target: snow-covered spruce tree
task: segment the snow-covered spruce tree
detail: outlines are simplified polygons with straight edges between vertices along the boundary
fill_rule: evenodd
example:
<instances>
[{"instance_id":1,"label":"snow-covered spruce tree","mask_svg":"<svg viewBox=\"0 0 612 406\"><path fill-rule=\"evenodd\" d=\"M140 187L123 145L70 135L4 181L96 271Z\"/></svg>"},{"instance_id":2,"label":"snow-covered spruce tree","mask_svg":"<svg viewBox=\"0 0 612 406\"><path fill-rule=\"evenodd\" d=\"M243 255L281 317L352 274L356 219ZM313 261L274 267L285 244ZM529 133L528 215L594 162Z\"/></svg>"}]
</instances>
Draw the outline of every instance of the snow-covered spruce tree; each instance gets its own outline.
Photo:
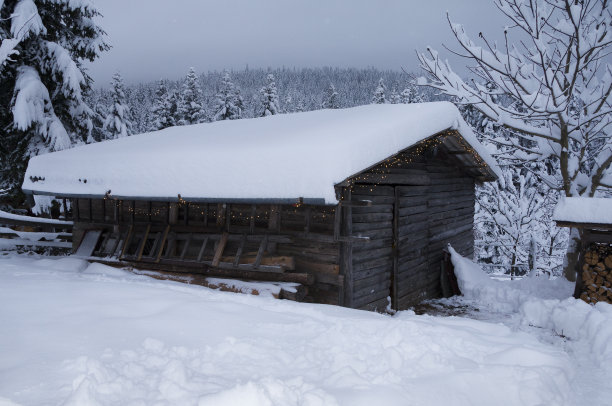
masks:
<instances>
[{"instance_id":1,"label":"snow-covered spruce tree","mask_svg":"<svg viewBox=\"0 0 612 406\"><path fill-rule=\"evenodd\" d=\"M268 74L266 78L267 83L260 91L260 111L259 116L262 117L279 114L280 110L278 93L275 81L275 78L273 74Z\"/></svg>"},{"instance_id":2,"label":"snow-covered spruce tree","mask_svg":"<svg viewBox=\"0 0 612 406\"><path fill-rule=\"evenodd\" d=\"M399 94L398 95L397 90L395 86L393 86L392 89L391 93L389 97L389 102L392 104L397 104L401 103L401 98Z\"/></svg>"},{"instance_id":3,"label":"snow-covered spruce tree","mask_svg":"<svg viewBox=\"0 0 612 406\"><path fill-rule=\"evenodd\" d=\"M216 95L212 109L213 121L240 119L242 115L243 101L239 91L232 82L228 72L224 72L220 86Z\"/></svg>"},{"instance_id":4,"label":"snow-covered spruce tree","mask_svg":"<svg viewBox=\"0 0 612 406\"><path fill-rule=\"evenodd\" d=\"M0 188L8 190L14 199L21 197L20 186L29 156L65 149L79 142L84 142L89 138L92 127L92 111L84 101L84 95L89 88L91 81L82 68L83 60L93 61L108 47L103 30L93 20L99 13L90 3L65 0L44 1L24 0L0 0L0 133Z\"/></svg>"},{"instance_id":5,"label":"snow-covered spruce tree","mask_svg":"<svg viewBox=\"0 0 612 406\"><path fill-rule=\"evenodd\" d=\"M595 196L599 191L612 188L612 67L605 59L612 49L612 8L607 0L496 0L495 5L513 22L504 31L506 41L501 48L481 34L484 46L477 46L466 33L462 26L449 21L451 29L466 56L474 61L476 66L473 70L483 81L495 83L494 90L475 81L466 82L457 75L446 61L441 60L436 50L428 49L428 54L419 54L420 63L432 78L427 84L465 104L472 104L489 118L515 131L516 137L508 141L508 145L517 151L516 155L525 161L553 160L558 162L557 176L560 191L566 196ZM578 230L572 230L572 241L569 245L565 275L570 281L575 279L576 269ZM514 103L507 104L493 98L494 95L509 95ZM511 31L519 31L521 41L513 44L509 37Z\"/></svg>"},{"instance_id":6,"label":"snow-covered spruce tree","mask_svg":"<svg viewBox=\"0 0 612 406\"><path fill-rule=\"evenodd\" d=\"M195 68L191 67L185 79L180 96L178 107L178 114L180 118L178 122L181 125L187 125L201 123L206 121L206 115L202 103L202 91L200 86L198 77L195 71Z\"/></svg>"},{"instance_id":7,"label":"snow-covered spruce tree","mask_svg":"<svg viewBox=\"0 0 612 406\"><path fill-rule=\"evenodd\" d=\"M327 88L323 97L323 102L321 107L325 109L336 109L340 108L338 97L338 94L334 85L331 82L328 88Z\"/></svg>"},{"instance_id":8,"label":"snow-covered spruce tree","mask_svg":"<svg viewBox=\"0 0 612 406\"><path fill-rule=\"evenodd\" d=\"M111 104L107 110L107 115L104 124L104 128L107 134L108 139L115 139L132 135L132 127L130 109L126 102L125 91L121 75L118 72L113 75L111 83Z\"/></svg>"},{"instance_id":9,"label":"snow-covered spruce tree","mask_svg":"<svg viewBox=\"0 0 612 406\"><path fill-rule=\"evenodd\" d=\"M415 103L420 103L423 101L421 96L418 92L416 88L414 86L410 86L406 88L405 88L400 95L400 103L406 104Z\"/></svg>"},{"instance_id":10,"label":"snow-covered spruce tree","mask_svg":"<svg viewBox=\"0 0 612 406\"><path fill-rule=\"evenodd\" d=\"M372 104L385 104L386 102L386 85L385 87L383 78L380 78L378 84L378 85L374 92L372 99Z\"/></svg>"},{"instance_id":11,"label":"snow-covered spruce tree","mask_svg":"<svg viewBox=\"0 0 612 406\"><path fill-rule=\"evenodd\" d=\"M159 130L176 125L175 119L172 113L172 104L171 95L168 90L165 80L159 80L155 95L155 103L151 113L152 115L151 130Z\"/></svg>"}]
</instances>

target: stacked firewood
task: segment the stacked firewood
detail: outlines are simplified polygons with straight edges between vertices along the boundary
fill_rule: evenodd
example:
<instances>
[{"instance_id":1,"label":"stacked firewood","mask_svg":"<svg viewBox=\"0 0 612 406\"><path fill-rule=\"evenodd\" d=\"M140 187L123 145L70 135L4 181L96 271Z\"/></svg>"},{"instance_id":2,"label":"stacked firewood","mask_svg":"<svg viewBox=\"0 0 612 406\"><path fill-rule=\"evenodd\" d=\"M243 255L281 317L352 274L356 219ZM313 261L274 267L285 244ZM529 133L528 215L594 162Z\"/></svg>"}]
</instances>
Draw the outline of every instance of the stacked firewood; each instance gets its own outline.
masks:
<instances>
[{"instance_id":1,"label":"stacked firewood","mask_svg":"<svg viewBox=\"0 0 612 406\"><path fill-rule=\"evenodd\" d=\"M612 246L605 244L592 244L586 252L584 258L584 264L582 269L583 291L580 297L588 303L594 303L601 301L612 303Z\"/></svg>"}]
</instances>

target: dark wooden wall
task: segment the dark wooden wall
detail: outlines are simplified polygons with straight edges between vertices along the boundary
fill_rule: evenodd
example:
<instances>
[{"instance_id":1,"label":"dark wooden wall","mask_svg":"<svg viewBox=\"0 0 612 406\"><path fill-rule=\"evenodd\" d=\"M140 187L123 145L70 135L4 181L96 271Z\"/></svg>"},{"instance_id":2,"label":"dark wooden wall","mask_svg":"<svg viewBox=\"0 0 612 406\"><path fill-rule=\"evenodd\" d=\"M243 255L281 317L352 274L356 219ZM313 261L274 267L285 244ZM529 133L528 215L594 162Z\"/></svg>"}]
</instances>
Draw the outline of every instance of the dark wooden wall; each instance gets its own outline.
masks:
<instances>
[{"instance_id":1,"label":"dark wooden wall","mask_svg":"<svg viewBox=\"0 0 612 406\"><path fill-rule=\"evenodd\" d=\"M423 300L441 296L440 272L444 248L450 243L462 255L471 256L473 252L473 222L475 198L475 185L473 176L467 174L460 163L440 146L435 144L424 150L406 152L356 177L354 185L350 186L353 203L371 201L371 206L352 208L352 236L357 237L370 237L368 242L352 242L352 277L353 281L351 307L382 310L387 305L390 297L394 309L405 309Z\"/></svg>"}]
</instances>

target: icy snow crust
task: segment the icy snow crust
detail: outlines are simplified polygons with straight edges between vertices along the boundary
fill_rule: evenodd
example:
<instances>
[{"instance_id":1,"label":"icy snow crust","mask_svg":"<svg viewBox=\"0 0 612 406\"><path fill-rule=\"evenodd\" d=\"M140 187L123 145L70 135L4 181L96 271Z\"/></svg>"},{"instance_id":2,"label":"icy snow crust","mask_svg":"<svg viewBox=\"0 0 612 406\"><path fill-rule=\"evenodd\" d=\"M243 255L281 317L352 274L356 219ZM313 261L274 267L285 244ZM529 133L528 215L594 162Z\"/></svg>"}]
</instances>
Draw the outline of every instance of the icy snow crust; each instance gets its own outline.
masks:
<instances>
[{"instance_id":1,"label":"icy snow crust","mask_svg":"<svg viewBox=\"0 0 612 406\"><path fill-rule=\"evenodd\" d=\"M553 217L554 221L581 223L591 223L608 224L612 225L612 199L606 198L567 197L560 200L555 209Z\"/></svg>"},{"instance_id":2,"label":"icy snow crust","mask_svg":"<svg viewBox=\"0 0 612 406\"><path fill-rule=\"evenodd\" d=\"M331 204L337 202L333 185L441 131L451 128L457 130L487 163L496 174L500 173L495 161L478 141L454 105L447 102L402 105L369 105L346 109L317 111L176 127L34 157L30 160L23 185L24 190L51 194L104 195L109 191L114 196L176 198L179 194L184 198L253 199L322 199Z\"/></svg>"},{"instance_id":3,"label":"icy snow crust","mask_svg":"<svg viewBox=\"0 0 612 406\"><path fill-rule=\"evenodd\" d=\"M0 324L0 401L29 405L221 405L225 406L444 405L567 405L575 370L563 349L543 343L527 333L513 331L504 325L452 317L416 316L412 311L400 312L395 317L332 306L308 304L215 291L201 287L156 280L73 258L35 259L24 256L0 256Z\"/></svg>"}]
</instances>

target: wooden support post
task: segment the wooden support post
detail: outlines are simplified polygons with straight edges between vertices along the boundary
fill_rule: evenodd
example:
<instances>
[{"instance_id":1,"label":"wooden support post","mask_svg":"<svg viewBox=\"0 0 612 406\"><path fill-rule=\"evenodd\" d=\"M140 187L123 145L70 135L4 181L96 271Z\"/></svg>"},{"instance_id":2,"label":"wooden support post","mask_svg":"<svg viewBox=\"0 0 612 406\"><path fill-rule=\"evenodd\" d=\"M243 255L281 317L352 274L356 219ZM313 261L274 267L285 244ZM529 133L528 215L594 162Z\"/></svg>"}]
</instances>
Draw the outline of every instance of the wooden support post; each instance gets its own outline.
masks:
<instances>
[{"instance_id":1,"label":"wooden support post","mask_svg":"<svg viewBox=\"0 0 612 406\"><path fill-rule=\"evenodd\" d=\"M228 233L230 231L231 217L231 203L230 205L229 203L225 205L225 229Z\"/></svg>"},{"instance_id":2,"label":"wooden support post","mask_svg":"<svg viewBox=\"0 0 612 406\"><path fill-rule=\"evenodd\" d=\"M281 207L278 205L271 205L270 207L269 222L268 228L277 232L280 232L281 224L281 216L280 218L281 211Z\"/></svg>"},{"instance_id":3,"label":"wooden support post","mask_svg":"<svg viewBox=\"0 0 612 406\"><path fill-rule=\"evenodd\" d=\"M167 225L164 231L163 235L159 248L155 262L159 262L161 259L163 251L167 238L170 228L170 227L171 226Z\"/></svg>"},{"instance_id":4,"label":"wooden support post","mask_svg":"<svg viewBox=\"0 0 612 406\"><path fill-rule=\"evenodd\" d=\"M101 201L102 205L102 216L103 222L107 222L106 213L107 215L106 204L107 198L103 198Z\"/></svg>"},{"instance_id":5,"label":"wooden support post","mask_svg":"<svg viewBox=\"0 0 612 406\"><path fill-rule=\"evenodd\" d=\"M218 205L217 203L216 221L216 225L220 228L222 228L224 224L224 218L223 220L224 210L225 208L223 204L219 203Z\"/></svg>"},{"instance_id":6,"label":"wooden support post","mask_svg":"<svg viewBox=\"0 0 612 406\"><path fill-rule=\"evenodd\" d=\"M72 214L73 221L78 221L80 218L80 212L79 199L77 198L74 199L73 216Z\"/></svg>"},{"instance_id":7,"label":"wooden support post","mask_svg":"<svg viewBox=\"0 0 612 406\"><path fill-rule=\"evenodd\" d=\"M227 243L229 234L225 231L222 235L220 240L218 244L212 261L212 266L214 267L218 266L224 250Z\"/></svg>"},{"instance_id":8,"label":"wooden support post","mask_svg":"<svg viewBox=\"0 0 612 406\"><path fill-rule=\"evenodd\" d=\"M201 262L204 256L205 250L208 242L208 238L207 235L204 239L202 244L197 258L197 262Z\"/></svg>"},{"instance_id":9,"label":"wooden support post","mask_svg":"<svg viewBox=\"0 0 612 406\"><path fill-rule=\"evenodd\" d=\"M204 204L204 212L203 217L204 215L203 221L205 229L207 226L208 228L208 203Z\"/></svg>"},{"instance_id":10,"label":"wooden support post","mask_svg":"<svg viewBox=\"0 0 612 406\"><path fill-rule=\"evenodd\" d=\"M153 202L149 201L147 203L147 217L149 222L151 222L152 216L152 203Z\"/></svg>"},{"instance_id":11,"label":"wooden support post","mask_svg":"<svg viewBox=\"0 0 612 406\"><path fill-rule=\"evenodd\" d=\"M188 225L189 219L189 210L190 204L188 203L187 202L184 206L184 225Z\"/></svg>"},{"instance_id":12,"label":"wooden support post","mask_svg":"<svg viewBox=\"0 0 612 406\"><path fill-rule=\"evenodd\" d=\"M181 253L180 259L183 260L185 257L188 251L189 245L190 245L193 234L191 233L189 233L184 245L183 249Z\"/></svg>"},{"instance_id":13,"label":"wooden support post","mask_svg":"<svg viewBox=\"0 0 612 406\"><path fill-rule=\"evenodd\" d=\"M131 216L130 220L133 225L135 221L135 202L133 199L130 203L131 207Z\"/></svg>"},{"instance_id":14,"label":"wooden support post","mask_svg":"<svg viewBox=\"0 0 612 406\"><path fill-rule=\"evenodd\" d=\"M244 234L237 251L234 259L233 264L236 268L240 262L240 258L242 254L244 247L246 243L246 234Z\"/></svg>"},{"instance_id":15,"label":"wooden support post","mask_svg":"<svg viewBox=\"0 0 612 406\"><path fill-rule=\"evenodd\" d=\"M115 200L114 201L114 224L119 224L119 201Z\"/></svg>"},{"instance_id":16,"label":"wooden support post","mask_svg":"<svg viewBox=\"0 0 612 406\"><path fill-rule=\"evenodd\" d=\"M347 307L353 307L353 270L352 247L352 242L349 240L352 235L352 208L349 206L343 208L341 212L342 217L341 232L341 236L343 239L340 245L340 272L343 277L344 275L344 297L339 299L344 303L340 303ZM342 191L342 202L350 202L352 197L350 187L344 187Z\"/></svg>"},{"instance_id":17,"label":"wooden support post","mask_svg":"<svg viewBox=\"0 0 612 406\"><path fill-rule=\"evenodd\" d=\"M253 234L255 230L255 225L256 209L256 205L251 205L250 223L249 225L250 233Z\"/></svg>"},{"instance_id":18,"label":"wooden support post","mask_svg":"<svg viewBox=\"0 0 612 406\"><path fill-rule=\"evenodd\" d=\"M125 220L123 210L124 201L123 200L119 200L118 202L119 210L119 218L121 223L123 223Z\"/></svg>"},{"instance_id":19,"label":"wooden support post","mask_svg":"<svg viewBox=\"0 0 612 406\"><path fill-rule=\"evenodd\" d=\"M137 260L140 260L142 257L143 252L147 241L151 226L149 223L147 226L142 240L137 253Z\"/></svg>"},{"instance_id":20,"label":"wooden support post","mask_svg":"<svg viewBox=\"0 0 612 406\"><path fill-rule=\"evenodd\" d=\"M268 236L266 233L263 238L260 244L258 251L253 267L256 269L260 266L262 259L264 253L267 247L268 243Z\"/></svg>"},{"instance_id":21,"label":"wooden support post","mask_svg":"<svg viewBox=\"0 0 612 406\"><path fill-rule=\"evenodd\" d=\"M64 219L67 220L68 220L68 213L67 202L66 198L64 198L62 199L62 203L64 214Z\"/></svg>"},{"instance_id":22,"label":"wooden support post","mask_svg":"<svg viewBox=\"0 0 612 406\"><path fill-rule=\"evenodd\" d=\"M304 231L307 237L310 231L312 214L312 210L310 206L307 206L305 212L305 226Z\"/></svg>"}]
</instances>

